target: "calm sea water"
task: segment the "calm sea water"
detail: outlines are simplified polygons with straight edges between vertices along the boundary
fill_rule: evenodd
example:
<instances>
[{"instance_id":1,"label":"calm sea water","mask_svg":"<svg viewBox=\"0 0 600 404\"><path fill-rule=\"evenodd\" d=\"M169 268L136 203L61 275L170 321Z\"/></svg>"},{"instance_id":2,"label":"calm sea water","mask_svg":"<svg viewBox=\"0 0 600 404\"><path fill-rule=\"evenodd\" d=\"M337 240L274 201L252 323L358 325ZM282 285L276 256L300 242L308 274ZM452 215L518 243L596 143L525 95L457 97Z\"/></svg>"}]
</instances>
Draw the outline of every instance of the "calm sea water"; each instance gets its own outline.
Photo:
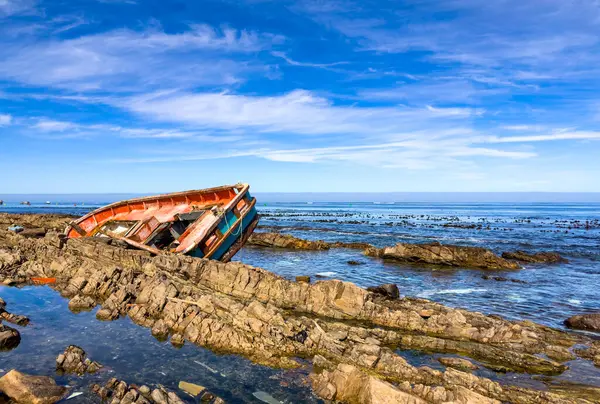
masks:
<instances>
[{"instance_id":1,"label":"calm sea water","mask_svg":"<svg viewBox=\"0 0 600 404\"><path fill-rule=\"evenodd\" d=\"M600 203L305 203L259 203L261 218L259 231L280 231L311 240L367 242L382 247L401 242L438 242L486 247L498 253L520 249L528 251L557 251L571 261L565 264L551 265L527 265L520 271L489 271L458 268L454 269L404 265L363 256L360 250L340 249L318 252L291 251L246 247L234 259L267 269L291 279L298 275L309 275L315 279L344 279L365 286L387 283L397 283L403 295L423 297L455 307L497 314L513 319L529 319L555 327L562 327L563 320L571 315L600 310ZM71 314L66 301L50 289L41 287L18 289L0 287L0 295L8 302L10 311L31 316L33 324L22 331L23 342L16 350L0 354L0 373L14 367L33 373L54 375L54 358L70 344L75 343L87 350L93 359L105 364L111 376L121 377L131 383L163 384L176 391L178 380L184 380L204 385L230 402L259 402L251 393L263 390L282 402L317 402L305 382L306 370L293 372L279 371L252 364L243 358L217 355L201 348L187 345L179 350L152 338L149 330L136 326L126 319L105 323L96 320L93 313ZM13 203L0 207L0 211L16 213L57 213L81 215L110 201L98 201L54 204L35 203L30 207ZM597 369L588 362L577 361L561 378L600 386ZM438 366L434 356L411 352L402 352L412 363ZM61 377L58 382L73 385L73 391L84 391L91 378ZM483 275L500 276L525 282L485 280ZM87 402L91 397L86 394L69 402ZM508 374L511 383L519 383L521 376ZM359 261L362 265L349 265L350 260ZM99 374L98 379L106 379L107 374ZM495 377L492 371L483 376Z\"/></svg>"}]
</instances>

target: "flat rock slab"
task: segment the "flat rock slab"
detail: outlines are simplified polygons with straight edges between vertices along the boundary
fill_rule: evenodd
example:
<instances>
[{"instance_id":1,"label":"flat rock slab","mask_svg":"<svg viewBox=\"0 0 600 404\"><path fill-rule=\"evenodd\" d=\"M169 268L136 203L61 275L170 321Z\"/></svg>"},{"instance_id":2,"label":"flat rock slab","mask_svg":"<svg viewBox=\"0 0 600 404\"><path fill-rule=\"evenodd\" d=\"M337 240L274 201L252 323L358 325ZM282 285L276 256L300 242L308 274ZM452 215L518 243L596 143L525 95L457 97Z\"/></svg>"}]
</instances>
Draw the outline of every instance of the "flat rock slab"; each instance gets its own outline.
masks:
<instances>
[{"instance_id":1,"label":"flat rock slab","mask_svg":"<svg viewBox=\"0 0 600 404\"><path fill-rule=\"evenodd\" d=\"M58 386L52 378L45 376L33 376L25 374L13 369L0 379L0 390L6 395L14 400L18 403L39 404L52 404L60 400L65 396L67 389L62 386Z\"/></svg>"},{"instance_id":2,"label":"flat rock slab","mask_svg":"<svg viewBox=\"0 0 600 404\"><path fill-rule=\"evenodd\" d=\"M565 325L570 328L575 329L583 330L594 331L600 332L600 313L591 313L593 314L576 315L569 318L565 321Z\"/></svg>"}]
</instances>

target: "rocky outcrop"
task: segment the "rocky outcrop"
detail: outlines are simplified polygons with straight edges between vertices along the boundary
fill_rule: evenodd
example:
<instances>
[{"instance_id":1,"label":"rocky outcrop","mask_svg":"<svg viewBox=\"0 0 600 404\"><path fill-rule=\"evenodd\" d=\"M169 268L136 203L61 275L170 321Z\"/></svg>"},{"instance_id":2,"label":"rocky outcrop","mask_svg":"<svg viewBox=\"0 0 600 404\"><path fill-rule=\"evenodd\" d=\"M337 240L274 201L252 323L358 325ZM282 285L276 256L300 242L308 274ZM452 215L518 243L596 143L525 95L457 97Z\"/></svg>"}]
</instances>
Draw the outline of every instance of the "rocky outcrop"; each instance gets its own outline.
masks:
<instances>
[{"instance_id":1,"label":"rocky outcrop","mask_svg":"<svg viewBox=\"0 0 600 404\"><path fill-rule=\"evenodd\" d=\"M19 345L21 340L20 333L15 329L0 323L0 351L4 351L14 349Z\"/></svg>"},{"instance_id":2,"label":"rocky outcrop","mask_svg":"<svg viewBox=\"0 0 600 404\"><path fill-rule=\"evenodd\" d=\"M0 247L23 255L23 264L0 272L0 277L27 281L28 277L56 277L57 282L51 286L68 298L89 297L102 306L97 317L109 320L124 316L162 336L169 335L180 343L184 340L224 353L243 355L258 363L280 367L296 367L300 365L296 359L322 357L328 374L349 372L348 364L370 378L366 390L391 387L428 402L437 403L439 399L460 399L471 391L484 399L524 403L565 403L584 402L569 398L567 394L553 394L526 388L501 385L493 381L449 368L442 372L426 367L413 367L394 348L456 353L515 371L537 374L558 374L566 369L565 362L576 358L570 349L579 344L589 344L588 339L528 322L513 322L464 310L451 308L422 299L407 298L391 299L368 291L348 282L332 280L309 283L289 281L265 270L238 263L226 263L173 255L152 257L143 251L127 250L88 239L70 239L65 242L51 232L42 239L29 239L0 230ZM347 397L345 392L336 387L335 397ZM335 387L329 376L322 376L327 382ZM319 394L326 394L326 389L318 389Z\"/></svg>"},{"instance_id":3,"label":"rocky outcrop","mask_svg":"<svg viewBox=\"0 0 600 404\"><path fill-rule=\"evenodd\" d=\"M17 315L9 312L5 309L6 305L3 300L0 303L0 321L4 321L15 324L21 326L25 326L29 323L29 319L25 316L21 315Z\"/></svg>"},{"instance_id":4,"label":"rocky outcrop","mask_svg":"<svg viewBox=\"0 0 600 404\"><path fill-rule=\"evenodd\" d=\"M370 248L365 251L366 255L395 260L400 262L409 263L427 264L456 267L475 268L500 270L503 269L519 269L520 267L517 263L510 261L498 256L491 251L487 249L476 247L449 245L443 245L439 243L417 244L399 243L392 247L386 247L382 249Z\"/></svg>"},{"instance_id":5,"label":"rocky outcrop","mask_svg":"<svg viewBox=\"0 0 600 404\"><path fill-rule=\"evenodd\" d=\"M184 404L184 402L176 393L167 390L161 386L152 389L146 385L140 386L129 384L116 378L112 378L103 386L96 384L92 385L91 390L104 401L108 401L112 404ZM202 403L211 404L224 404L222 399L204 390L198 394Z\"/></svg>"},{"instance_id":6,"label":"rocky outcrop","mask_svg":"<svg viewBox=\"0 0 600 404\"><path fill-rule=\"evenodd\" d=\"M307 250L328 250L330 247L325 241L311 241L297 238L293 236L279 233L253 233L248 239L247 244L250 245L265 247L290 249Z\"/></svg>"},{"instance_id":7,"label":"rocky outcrop","mask_svg":"<svg viewBox=\"0 0 600 404\"><path fill-rule=\"evenodd\" d=\"M86 357L85 351L81 348L71 344L65 351L65 352L59 355L56 360L56 367L59 372L66 373L71 373L79 375L82 375L86 373L94 373L101 369L102 365Z\"/></svg>"},{"instance_id":8,"label":"rocky outcrop","mask_svg":"<svg viewBox=\"0 0 600 404\"><path fill-rule=\"evenodd\" d=\"M590 314L576 315L569 318L564 322L567 327L575 329L600 332L600 313L592 313Z\"/></svg>"},{"instance_id":9,"label":"rocky outcrop","mask_svg":"<svg viewBox=\"0 0 600 404\"><path fill-rule=\"evenodd\" d=\"M545 264L566 263L569 261L562 257L559 253L553 252L545 252L533 253L533 254L518 250L514 252L505 252L502 254L502 258L527 263L540 263Z\"/></svg>"},{"instance_id":10,"label":"rocky outcrop","mask_svg":"<svg viewBox=\"0 0 600 404\"><path fill-rule=\"evenodd\" d=\"M385 284L381 285L372 287L368 287L367 290L373 293L392 299L399 299L400 295L397 285L393 284Z\"/></svg>"},{"instance_id":11,"label":"rocky outcrop","mask_svg":"<svg viewBox=\"0 0 600 404\"><path fill-rule=\"evenodd\" d=\"M462 358L450 357L442 357L437 360L445 366L465 371L470 371L479 369L479 367L468 360Z\"/></svg>"},{"instance_id":12,"label":"rocky outcrop","mask_svg":"<svg viewBox=\"0 0 600 404\"><path fill-rule=\"evenodd\" d=\"M58 386L52 378L45 376L33 376L22 373L15 370L12 370L0 378L0 391L12 399L17 403L32 404L52 404L60 400L65 396L67 389L62 386Z\"/></svg>"}]
</instances>

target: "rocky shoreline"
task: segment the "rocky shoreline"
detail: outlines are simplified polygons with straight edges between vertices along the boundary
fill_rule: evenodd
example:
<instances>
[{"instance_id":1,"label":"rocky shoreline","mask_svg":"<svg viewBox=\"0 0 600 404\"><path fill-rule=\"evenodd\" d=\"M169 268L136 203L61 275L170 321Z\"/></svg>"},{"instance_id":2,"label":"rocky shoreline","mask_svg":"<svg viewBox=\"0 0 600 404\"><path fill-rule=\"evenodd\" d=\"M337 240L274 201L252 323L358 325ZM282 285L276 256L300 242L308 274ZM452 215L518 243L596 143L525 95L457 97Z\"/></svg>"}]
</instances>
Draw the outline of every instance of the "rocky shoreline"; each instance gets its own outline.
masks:
<instances>
[{"instance_id":1,"label":"rocky shoreline","mask_svg":"<svg viewBox=\"0 0 600 404\"><path fill-rule=\"evenodd\" d=\"M413 349L429 352L458 353L492 369L533 374L556 375L565 371L570 360L592 360L599 366L598 345L586 337L553 329L527 321L514 322L465 310L451 308L427 300L404 297L396 299L382 293L370 292L351 283L333 280L310 283L289 281L265 270L238 263L223 263L181 256L152 256L148 253L105 244L94 240L64 240L51 225L43 225L44 218L27 218L29 226L41 226L50 230L41 238L27 238L0 228L0 281L11 285L30 284L32 278L56 278L51 287L70 300L72 309L89 309L101 305L95 316L101 320L112 320L128 315L135 323L150 329L153 335L169 338L178 346L186 341L219 352L242 355L258 363L283 368L303 366L299 358L309 359L314 367L311 379L315 393L325 399L352 403L379 402L385 397L393 397L392 402L411 403L477 402L552 403L582 403L599 401L580 397L576 388L557 393L504 384L449 366L442 371L427 367L414 367L396 349Z\"/></svg>"},{"instance_id":2,"label":"rocky shoreline","mask_svg":"<svg viewBox=\"0 0 600 404\"><path fill-rule=\"evenodd\" d=\"M528 253L523 251L505 252L499 255L486 248L434 243L413 244L409 243L398 243L394 246L379 248L367 243L353 242L326 242L322 240L315 241L302 239L291 235L274 232L259 232L252 234L247 243L252 246L299 250L328 250L334 248L347 248L364 250L364 255L411 264L424 264L441 266L499 270L511 270L522 269L521 263L552 264L568 261L556 252L550 252Z\"/></svg>"}]
</instances>

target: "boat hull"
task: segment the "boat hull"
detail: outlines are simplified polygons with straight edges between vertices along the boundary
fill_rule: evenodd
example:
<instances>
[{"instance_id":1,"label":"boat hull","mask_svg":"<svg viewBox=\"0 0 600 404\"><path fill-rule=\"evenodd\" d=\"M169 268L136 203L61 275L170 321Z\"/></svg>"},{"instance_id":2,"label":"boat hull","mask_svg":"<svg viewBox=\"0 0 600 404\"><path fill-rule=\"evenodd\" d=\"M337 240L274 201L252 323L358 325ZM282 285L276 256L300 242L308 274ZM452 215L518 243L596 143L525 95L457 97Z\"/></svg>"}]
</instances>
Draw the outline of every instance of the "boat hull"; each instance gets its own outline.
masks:
<instances>
[{"instance_id":1,"label":"boat hull","mask_svg":"<svg viewBox=\"0 0 600 404\"><path fill-rule=\"evenodd\" d=\"M172 253L219 260L229 261L242 246L257 225L258 215L255 206L257 201L250 194L248 184L235 185L138 198L117 202L98 209L70 223L64 233L70 238L93 237L108 237L123 241L135 247L156 254Z\"/></svg>"}]
</instances>

